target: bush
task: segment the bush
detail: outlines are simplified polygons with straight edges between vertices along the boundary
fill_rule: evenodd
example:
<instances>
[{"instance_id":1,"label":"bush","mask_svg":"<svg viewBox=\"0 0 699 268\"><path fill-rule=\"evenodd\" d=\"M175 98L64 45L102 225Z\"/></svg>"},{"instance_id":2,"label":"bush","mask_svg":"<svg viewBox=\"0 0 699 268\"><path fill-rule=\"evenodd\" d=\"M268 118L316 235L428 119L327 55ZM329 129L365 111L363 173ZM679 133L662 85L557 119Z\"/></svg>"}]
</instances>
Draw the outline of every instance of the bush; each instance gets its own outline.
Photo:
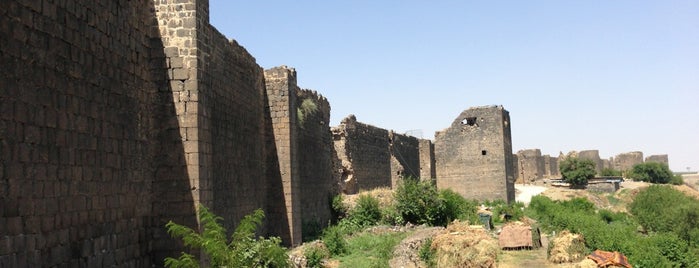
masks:
<instances>
[{"instance_id":1,"label":"bush","mask_svg":"<svg viewBox=\"0 0 699 268\"><path fill-rule=\"evenodd\" d=\"M638 220L641 225L648 231L661 232L673 232L677 234L694 247L699 247L699 203L695 200L672 188L667 186L652 185L639 193L629 207L631 212Z\"/></svg>"},{"instance_id":2,"label":"bush","mask_svg":"<svg viewBox=\"0 0 699 268\"><path fill-rule=\"evenodd\" d=\"M606 176L604 177L613 176L622 176L622 172L621 171L610 168L605 168L601 170L600 175L601 176Z\"/></svg>"},{"instance_id":3,"label":"bush","mask_svg":"<svg viewBox=\"0 0 699 268\"><path fill-rule=\"evenodd\" d=\"M593 179L596 173L595 166L594 162L588 159L581 159L573 157L569 157L561 162L559 169L564 181L573 185L586 185L589 179Z\"/></svg>"},{"instance_id":4,"label":"bush","mask_svg":"<svg viewBox=\"0 0 699 268\"><path fill-rule=\"evenodd\" d=\"M520 202L508 203L501 199L496 200L483 202L485 205L492 208L492 218L494 223L499 223L511 221L516 221L521 219L524 214L523 210L524 204Z\"/></svg>"},{"instance_id":5,"label":"bush","mask_svg":"<svg viewBox=\"0 0 699 268\"><path fill-rule=\"evenodd\" d=\"M666 164L654 162L648 162L634 165L628 176L634 180L655 183L660 183L662 184L669 183L675 176L670 170Z\"/></svg>"},{"instance_id":6,"label":"bush","mask_svg":"<svg viewBox=\"0 0 699 268\"><path fill-rule=\"evenodd\" d=\"M333 220L335 222L339 221L339 220L344 218L347 216L348 208L344 203L343 200L343 195L341 194L335 195L337 196L332 197L331 204Z\"/></svg>"},{"instance_id":7,"label":"bush","mask_svg":"<svg viewBox=\"0 0 699 268\"><path fill-rule=\"evenodd\" d=\"M405 178L400 181L394 193L394 199L396 203L396 208L403 220L416 224L441 225L446 225L447 219L444 213L445 209L444 201L440 198L435 185L428 181L420 181L414 178Z\"/></svg>"},{"instance_id":8,"label":"bush","mask_svg":"<svg viewBox=\"0 0 699 268\"><path fill-rule=\"evenodd\" d=\"M469 222L476 223L479 219L477 213L478 201L465 199L464 197L450 189L443 189L439 191L439 197L443 200L444 204L444 216L446 224L451 222L456 219L463 220L468 220Z\"/></svg>"},{"instance_id":9,"label":"bush","mask_svg":"<svg viewBox=\"0 0 699 268\"><path fill-rule=\"evenodd\" d=\"M424 241L420 248L418 253L420 260L422 260L427 266L428 267L436 267L436 249L432 249L432 244L433 238L429 238L425 241Z\"/></svg>"},{"instance_id":10,"label":"bush","mask_svg":"<svg viewBox=\"0 0 699 268\"><path fill-rule=\"evenodd\" d=\"M358 225L364 227L374 225L380 221L382 217L378 199L369 195L363 194L358 197L356 206L350 211L348 215L348 219Z\"/></svg>"},{"instance_id":11,"label":"bush","mask_svg":"<svg viewBox=\"0 0 699 268\"><path fill-rule=\"evenodd\" d=\"M326 228L323 235L322 239L327 248L329 252L332 256L337 256L345 253L347 249L347 243L344 238L345 233L343 231L341 226L331 226Z\"/></svg>"},{"instance_id":12,"label":"bush","mask_svg":"<svg viewBox=\"0 0 699 268\"><path fill-rule=\"evenodd\" d=\"M223 219L210 212L206 207L201 206L199 212L202 228L201 234L188 227L177 224L171 221L166 224L169 234L174 237L182 239L185 246L197 249L201 249L203 253L207 255L211 266L216 267L287 267L289 263L285 248L280 246L281 239L277 237L254 239L255 231L264 217L264 212L260 209L256 210L251 214L244 217L232 235L230 243L226 237L226 231L219 222ZM199 267L199 261L191 254L183 253L178 259L165 258L165 267Z\"/></svg>"},{"instance_id":13,"label":"bush","mask_svg":"<svg viewBox=\"0 0 699 268\"><path fill-rule=\"evenodd\" d=\"M310 246L304 250L304 256L307 262L306 267L318 268L323 267L323 260L330 257L329 251L325 248L318 246Z\"/></svg>"}]
</instances>

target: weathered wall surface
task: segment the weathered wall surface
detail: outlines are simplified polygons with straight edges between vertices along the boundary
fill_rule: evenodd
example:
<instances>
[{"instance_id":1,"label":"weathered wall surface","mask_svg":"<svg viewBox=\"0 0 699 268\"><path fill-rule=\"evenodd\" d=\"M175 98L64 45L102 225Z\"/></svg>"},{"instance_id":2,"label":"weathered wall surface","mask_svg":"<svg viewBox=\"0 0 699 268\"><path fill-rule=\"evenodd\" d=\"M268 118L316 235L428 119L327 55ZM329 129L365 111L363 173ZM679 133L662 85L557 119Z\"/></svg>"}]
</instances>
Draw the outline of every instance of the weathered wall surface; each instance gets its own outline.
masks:
<instances>
[{"instance_id":1,"label":"weathered wall surface","mask_svg":"<svg viewBox=\"0 0 699 268\"><path fill-rule=\"evenodd\" d=\"M332 129L333 133L337 157L344 165L343 171L338 174L340 181L344 181L342 191L346 193L356 193L360 190L366 190L381 187L390 187L392 183L391 168L391 155L389 147L389 138L387 130L362 123L357 121L355 115L350 115L341 121L340 125Z\"/></svg>"},{"instance_id":2,"label":"weathered wall surface","mask_svg":"<svg viewBox=\"0 0 699 268\"><path fill-rule=\"evenodd\" d=\"M86 1L0 1L0 122L0 267L93 267L112 266L145 267L151 264L148 245L152 182L155 148L150 141L156 134L155 115L162 106L157 103L155 78L149 69L152 64L165 66L165 57L158 57L151 62L149 55L158 53L157 47L152 51L152 40L157 37L150 28L154 24L150 1ZM181 144L167 149L174 162L184 159ZM192 207L182 206L185 211Z\"/></svg>"},{"instance_id":3,"label":"weathered wall surface","mask_svg":"<svg viewBox=\"0 0 699 268\"><path fill-rule=\"evenodd\" d=\"M560 175L560 173L558 165L558 161L557 157L553 157L549 155L545 155L543 156L544 166L544 176L548 178L558 178Z\"/></svg>"},{"instance_id":4,"label":"weathered wall surface","mask_svg":"<svg viewBox=\"0 0 699 268\"><path fill-rule=\"evenodd\" d=\"M389 144L388 144L391 155L391 187L395 187L402 178L407 177L418 178L420 175L420 156L419 141L417 138L407 135L397 134L389 130L388 137Z\"/></svg>"},{"instance_id":5,"label":"weathered wall surface","mask_svg":"<svg viewBox=\"0 0 699 268\"><path fill-rule=\"evenodd\" d=\"M298 133L296 125L297 110L295 109L296 99L296 94L289 94L297 91L296 78L296 70L284 67L270 69L265 71L265 79L269 109L270 113L277 156L277 163L282 184L284 206L286 214L285 216L289 229L287 236L282 238L286 241L300 241L302 235L301 230L301 218L293 216L301 213L300 184L298 166L298 162L294 161L297 156L297 144L294 142L297 138Z\"/></svg>"},{"instance_id":6,"label":"weathered wall surface","mask_svg":"<svg viewBox=\"0 0 699 268\"><path fill-rule=\"evenodd\" d=\"M517 165L517 182L526 183L530 183L539 180L543 178L546 172L545 163L544 158L542 157L540 149L527 149L518 151L516 158L518 162Z\"/></svg>"},{"instance_id":7,"label":"weathered wall surface","mask_svg":"<svg viewBox=\"0 0 699 268\"><path fill-rule=\"evenodd\" d=\"M502 106L486 106L471 108L462 112L448 128L435 134L435 149L437 184L438 188L451 188L467 198L486 199L503 199L509 202L514 201L514 177L509 114Z\"/></svg>"},{"instance_id":8,"label":"weathered wall surface","mask_svg":"<svg viewBox=\"0 0 699 268\"><path fill-rule=\"evenodd\" d=\"M265 71L266 88L274 137L274 143L276 147L277 163L271 163L270 167L278 166L282 184L284 205L286 213L289 236L284 239L291 244L299 244L302 240L303 225L308 224L324 226L330 220L331 212L329 199L337 190L337 185L333 179L333 142L329 126L330 106L326 98L313 91L300 89L297 85L297 75L295 69L284 66L280 66Z\"/></svg>"},{"instance_id":9,"label":"weathered wall surface","mask_svg":"<svg viewBox=\"0 0 699 268\"><path fill-rule=\"evenodd\" d=\"M329 126L330 118L330 105L327 99L314 91L306 90L297 90L297 105L304 114L302 122L298 122L298 136L297 141L298 150L297 157L300 185L301 213L293 216L302 218L302 223L311 226L317 224L323 227L331 220L331 213L332 209L329 201L331 197L338 193L337 184L333 179L333 141ZM315 111L309 110L308 106L311 102L316 105ZM305 101L306 105L302 105Z\"/></svg>"},{"instance_id":10,"label":"weathered wall surface","mask_svg":"<svg viewBox=\"0 0 699 268\"><path fill-rule=\"evenodd\" d=\"M667 153L662 155L651 155L645 158L645 162L653 162L662 163L668 165L669 165L669 161Z\"/></svg>"},{"instance_id":11,"label":"weathered wall surface","mask_svg":"<svg viewBox=\"0 0 699 268\"><path fill-rule=\"evenodd\" d=\"M631 169L634 165L638 164L643 163L643 153L639 151L624 153L616 155L613 159L613 163L614 169L622 171L626 171Z\"/></svg>"},{"instance_id":12,"label":"weathered wall surface","mask_svg":"<svg viewBox=\"0 0 699 268\"><path fill-rule=\"evenodd\" d=\"M434 179L436 176L434 150L434 145L431 140L425 139L419 139L419 148L420 170L420 179Z\"/></svg>"},{"instance_id":13,"label":"weathered wall surface","mask_svg":"<svg viewBox=\"0 0 699 268\"><path fill-rule=\"evenodd\" d=\"M600 157L599 152L598 150L584 150L579 152L578 153L578 158L583 159L591 160L595 165L595 169L597 173L599 175L603 167L603 163Z\"/></svg>"}]
</instances>

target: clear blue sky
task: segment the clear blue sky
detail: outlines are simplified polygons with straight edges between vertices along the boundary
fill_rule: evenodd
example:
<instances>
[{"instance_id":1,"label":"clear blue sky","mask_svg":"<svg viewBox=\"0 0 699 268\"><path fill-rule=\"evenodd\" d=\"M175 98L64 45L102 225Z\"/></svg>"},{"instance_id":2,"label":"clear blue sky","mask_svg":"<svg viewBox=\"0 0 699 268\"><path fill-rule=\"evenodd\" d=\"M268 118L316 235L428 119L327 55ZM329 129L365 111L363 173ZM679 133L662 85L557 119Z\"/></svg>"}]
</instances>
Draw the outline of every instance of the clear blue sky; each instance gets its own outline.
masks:
<instances>
[{"instance_id":1,"label":"clear blue sky","mask_svg":"<svg viewBox=\"0 0 699 268\"><path fill-rule=\"evenodd\" d=\"M557 156L560 151L598 149L603 158L630 151L642 151L644 155L669 154L671 168L676 171L699 170L699 1L465 1L364 1L248 1L210 0L210 22L220 31L246 48L263 68L285 65L297 68L299 87L317 90L331 102L331 126L351 113L360 121L399 132L420 129L423 137L433 139L435 131L447 128L461 111L473 106L502 105L511 113L513 150L540 148L543 153Z\"/></svg>"}]
</instances>

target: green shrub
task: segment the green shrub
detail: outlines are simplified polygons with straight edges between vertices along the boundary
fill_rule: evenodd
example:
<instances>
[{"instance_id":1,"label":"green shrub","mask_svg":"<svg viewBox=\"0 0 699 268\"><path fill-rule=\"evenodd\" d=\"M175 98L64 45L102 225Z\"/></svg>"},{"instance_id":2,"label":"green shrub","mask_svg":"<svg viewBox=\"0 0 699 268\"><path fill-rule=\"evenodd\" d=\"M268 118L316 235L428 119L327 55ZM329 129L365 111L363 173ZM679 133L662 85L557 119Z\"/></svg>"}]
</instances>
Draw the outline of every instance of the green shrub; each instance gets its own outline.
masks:
<instances>
[{"instance_id":1,"label":"green shrub","mask_svg":"<svg viewBox=\"0 0 699 268\"><path fill-rule=\"evenodd\" d=\"M344 238L345 233L343 231L342 227L338 225L334 225L336 226L331 226L325 229L322 239L327 248L331 256L337 256L345 253L347 249L347 243Z\"/></svg>"},{"instance_id":2,"label":"green shrub","mask_svg":"<svg viewBox=\"0 0 699 268\"><path fill-rule=\"evenodd\" d=\"M484 206L485 205L492 208L492 219L494 223L499 223L511 221L516 221L521 219L524 214L523 210L524 204L520 202L508 203L501 199L497 200L489 201L484 202Z\"/></svg>"},{"instance_id":3,"label":"green shrub","mask_svg":"<svg viewBox=\"0 0 699 268\"><path fill-rule=\"evenodd\" d=\"M418 253L420 260L422 260L427 266L428 267L436 267L436 250L432 249L431 244L432 246L432 238L429 238L425 241L424 241L420 248Z\"/></svg>"},{"instance_id":4,"label":"green shrub","mask_svg":"<svg viewBox=\"0 0 699 268\"><path fill-rule=\"evenodd\" d=\"M465 199L464 197L450 189L443 189L439 191L439 197L443 200L444 204L444 217L447 224L451 222L456 219L463 220L467 220L473 223L477 223L479 219L477 213L478 201Z\"/></svg>"},{"instance_id":5,"label":"green shrub","mask_svg":"<svg viewBox=\"0 0 699 268\"><path fill-rule=\"evenodd\" d=\"M346 217L347 216L348 208L344 203L343 200L344 199L342 194L339 194L333 197L332 198L331 203L333 222L336 222Z\"/></svg>"},{"instance_id":6,"label":"green shrub","mask_svg":"<svg viewBox=\"0 0 699 268\"><path fill-rule=\"evenodd\" d=\"M594 178L596 173L595 166L594 162L588 159L581 159L573 157L569 157L561 162L559 169L564 181L565 181L573 185L587 185L588 180Z\"/></svg>"},{"instance_id":7,"label":"green shrub","mask_svg":"<svg viewBox=\"0 0 699 268\"><path fill-rule=\"evenodd\" d=\"M606 176L604 177L615 176L622 176L622 172L621 171L610 168L603 168L600 173L600 176Z\"/></svg>"},{"instance_id":8,"label":"green shrub","mask_svg":"<svg viewBox=\"0 0 699 268\"><path fill-rule=\"evenodd\" d=\"M639 223L648 231L661 232L674 232L689 243L692 247L699 247L699 202L668 186L652 185L638 194L634 200L629 206L630 212L637 218Z\"/></svg>"},{"instance_id":9,"label":"green shrub","mask_svg":"<svg viewBox=\"0 0 699 268\"><path fill-rule=\"evenodd\" d=\"M684 183L683 177L680 175L672 175L674 176L670 179L669 183L673 185L683 185Z\"/></svg>"},{"instance_id":10,"label":"green shrub","mask_svg":"<svg viewBox=\"0 0 699 268\"><path fill-rule=\"evenodd\" d=\"M362 233L348 238L347 245L348 247L347 254L339 257L341 267L389 267L388 262L392 258L394 247L408 235L404 232L392 232L383 234Z\"/></svg>"},{"instance_id":11,"label":"green shrub","mask_svg":"<svg viewBox=\"0 0 699 268\"><path fill-rule=\"evenodd\" d=\"M348 219L358 225L364 227L374 225L380 221L382 217L378 199L369 195L364 194L360 195L354 208L350 211L348 215Z\"/></svg>"},{"instance_id":12,"label":"green shrub","mask_svg":"<svg viewBox=\"0 0 699 268\"><path fill-rule=\"evenodd\" d=\"M654 162L648 162L634 165L630 172L629 172L628 176L634 180L655 183L660 183L662 184L669 183L675 176L670 170L666 164Z\"/></svg>"},{"instance_id":13,"label":"green shrub","mask_svg":"<svg viewBox=\"0 0 699 268\"><path fill-rule=\"evenodd\" d=\"M229 243L226 237L226 231L219 222L223 219L210 212L206 207L200 206L199 215L202 227L201 234L190 228L170 221L166 225L169 234L174 237L182 239L185 246L197 249L201 249L203 253L207 255L211 266L218 267L288 267L289 263L285 248L280 246L281 240L277 237L254 239L255 231L264 217L264 213L260 208L242 219L232 235ZM199 267L199 261L191 254L183 253L178 259L165 258L165 267Z\"/></svg>"},{"instance_id":14,"label":"green shrub","mask_svg":"<svg viewBox=\"0 0 699 268\"><path fill-rule=\"evenodd\" d=\"M403 220L416 224L441 225L446 225L447 219L445 212L445 206L444 201L440 198L435 185L429 181L423 181L413 178L405 178L400 181L394 193L394 199L396 203L396 208Z\"/></svg>"},{"instance_id":15,"label":"green shrub","mask_svg":"<svg viewBox=\"0 0 699 268\"><path fill-rule=\"evenodd\" d=\"M323 260L330 257L330 253L327 249L317 246L310 246L304 250L304 255L307 262L306 267L318 268L323 267Z\"/></svg>"}]
</instances>

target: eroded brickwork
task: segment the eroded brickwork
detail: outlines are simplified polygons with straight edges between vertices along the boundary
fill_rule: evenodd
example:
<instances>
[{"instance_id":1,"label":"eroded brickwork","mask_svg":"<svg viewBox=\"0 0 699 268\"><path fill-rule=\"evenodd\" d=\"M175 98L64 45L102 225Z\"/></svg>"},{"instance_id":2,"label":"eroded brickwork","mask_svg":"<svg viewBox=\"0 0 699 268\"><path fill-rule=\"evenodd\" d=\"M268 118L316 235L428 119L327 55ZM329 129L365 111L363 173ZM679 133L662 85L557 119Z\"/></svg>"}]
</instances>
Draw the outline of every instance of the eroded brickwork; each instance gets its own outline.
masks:
<instances>
[{"instance_id":1,"label":"eroded brickwork","mask_svg":"<svg viewBox=\"0 0 699 268\"><path fill-rule=\"evenodd\" d=\"M299 244L302 240L303 224L325 226L329 221L331 216L330 199L337 190L337 185L333 179L332 163L333 155L333 144L329 126L330 106L326 98L313 91L300 89L297 85L296 72L292 67L280 66L265 71L266 88L278 163L283 192L284 207L286 208L288 235L284 240L291 244Z\"/></svg>"},{"instance_id":2,"label":"eroded brickwork","mask_svg":"<svg viewBox=\"0 0 699 268\"><path fill-rule=\"evenodd\" d=\"M150 266L149 250L151 203L154 151L151 140L156 135L155 118L157 104L155 78L150 69L151 64L166 65L164 57L150 58L157 35L151 29L153 22L151 1L0 1L0 125L0 267L100 267L104 266L141 267ZM176 148L170 148L173 160L185 158Z\"/></svg>"},{"instance_id":3,"label":"eroded brickwork","mask_svg":"<svg viewBox=\"0 0 699 268\"><path fill-rule=\"evenodd\" d=\"M344 193L356 193L360 190L367 190L382 187L390 187L392 183L391 168L391 155L389 147L389 139L388 130L383 129L356 121L355 115L350 115L341 121L340 125L332 129L337 157L341 161L342 165L336 174L337 180L342 182L341 188Z\"/></svg>"},{"instance_id":4,"label":"eroded brickwork","mask_svg":"<svg viewBox=\"0 0 699 268\"><path fill-rule=\"evenodd\" d=\"M414 137L406 135L398 134L390 130L388 136L390 155L391 153L391 187L397 186L400 180L405 177L419 178L420 174L420 155L419 140Z\"/></svg>"},{"instance_id":5,"label":"eroded brickwork","mask_svg":"<svg viewBox=\"0 0 699 268\"><path fill-rule=\"evenodd\" d=\"M434 145L431 140L425 139L419 139L419 147L420 169L420 179L435 179L436 176L434 150Z\"/></svg>"},{"instance_id":6,"label":"eroded brickwork","mask_svg":"<svg viewBox=\"0 0 699 268\"><path fill-rule=\"evenodd\" d=\"M297 124L298 128L298 152L296 160L299 164L299 169L301 208L301 213L295 217L300 217L305 226L313 226L318 225L322 227L326 226L331 219L331 198L339 192L336 182L333 178L333 141L329 126L330 116L330 105L327 99L314 91L306 90L298 90L296 108L303 112L303 120ZM311 110L308 103L313 103L316 108ZM303 229L303 226L297 227Z\"/></svg>"},{"instance_id":7,"label":"eroded brickwork","mask_svg":"<svg viewBox=\"0 0 699 268\"><path fill-rule=\"evenodd\" d=\"M669 161L667 153L662 155L651 155L645 158L645 162L653 162L662 163L666 165L669 165Z\"/></svg>"},{"instance_id":8,"label":"eroded brickwork","mask_svg":"<svg viewBox=\"0 0 699 268\"><path fill-rule=\"evenodd\" d=\"M584 150L582 151L578 152L578 158L582 159L586 159L592 161L595 165L595 169L597 173L599 175L603 167L603 163L600 157L599 152L598 150Z\"/></svg>"},{"instance_id":9,"label":"eroded brickwork","mask_svg":"<svg viewBox=\"0 0 699 268\"><path fill-rule=\"evenodd\" d=\"M643 153L639 151L624 153L616 155L613 159L613 165L615 170L623 171L627 171L631 169L634 165L638 164L643 163Z\"/></svg>"},{"instance_id":10,"label":"eroded brickwork","mask_svg":"<svg viewBox=\"0 0 699 268\"><path fill-rule=\"evenodd\" d=\"M545 162L543 158L539 149L528 149L524 150L517 151L517 183L531 183L538 180L542 179L546 173Z\"/></svg>"},{"instance_id":11,"label":"eroded brickwork","mask_svg":"<svg viewBox=\"0 0 699 268\"><path fill-rule=\"evenodd\" d=\"M560 173L558 165L558 161L557 157L553 157L549 155L545 155L543 156L544 166L544 176L547 178L556 178L560 177Z\"/></svg>"},{"instance_id":12,"label":"eroded brickwork","mask_svg":"<svg viewBox=\"0 0 699 268\"><path fill-rule=\"evenodd\" d=\"M467 198L473 198L483 200L501 199L510 202L514 202L514 176L509 113L501 106L486 106L471 108L462 112L447 129L436 133L435 138L435 150L437 181L438 188L450 188Z\"/></svg>"}]
</instances>

